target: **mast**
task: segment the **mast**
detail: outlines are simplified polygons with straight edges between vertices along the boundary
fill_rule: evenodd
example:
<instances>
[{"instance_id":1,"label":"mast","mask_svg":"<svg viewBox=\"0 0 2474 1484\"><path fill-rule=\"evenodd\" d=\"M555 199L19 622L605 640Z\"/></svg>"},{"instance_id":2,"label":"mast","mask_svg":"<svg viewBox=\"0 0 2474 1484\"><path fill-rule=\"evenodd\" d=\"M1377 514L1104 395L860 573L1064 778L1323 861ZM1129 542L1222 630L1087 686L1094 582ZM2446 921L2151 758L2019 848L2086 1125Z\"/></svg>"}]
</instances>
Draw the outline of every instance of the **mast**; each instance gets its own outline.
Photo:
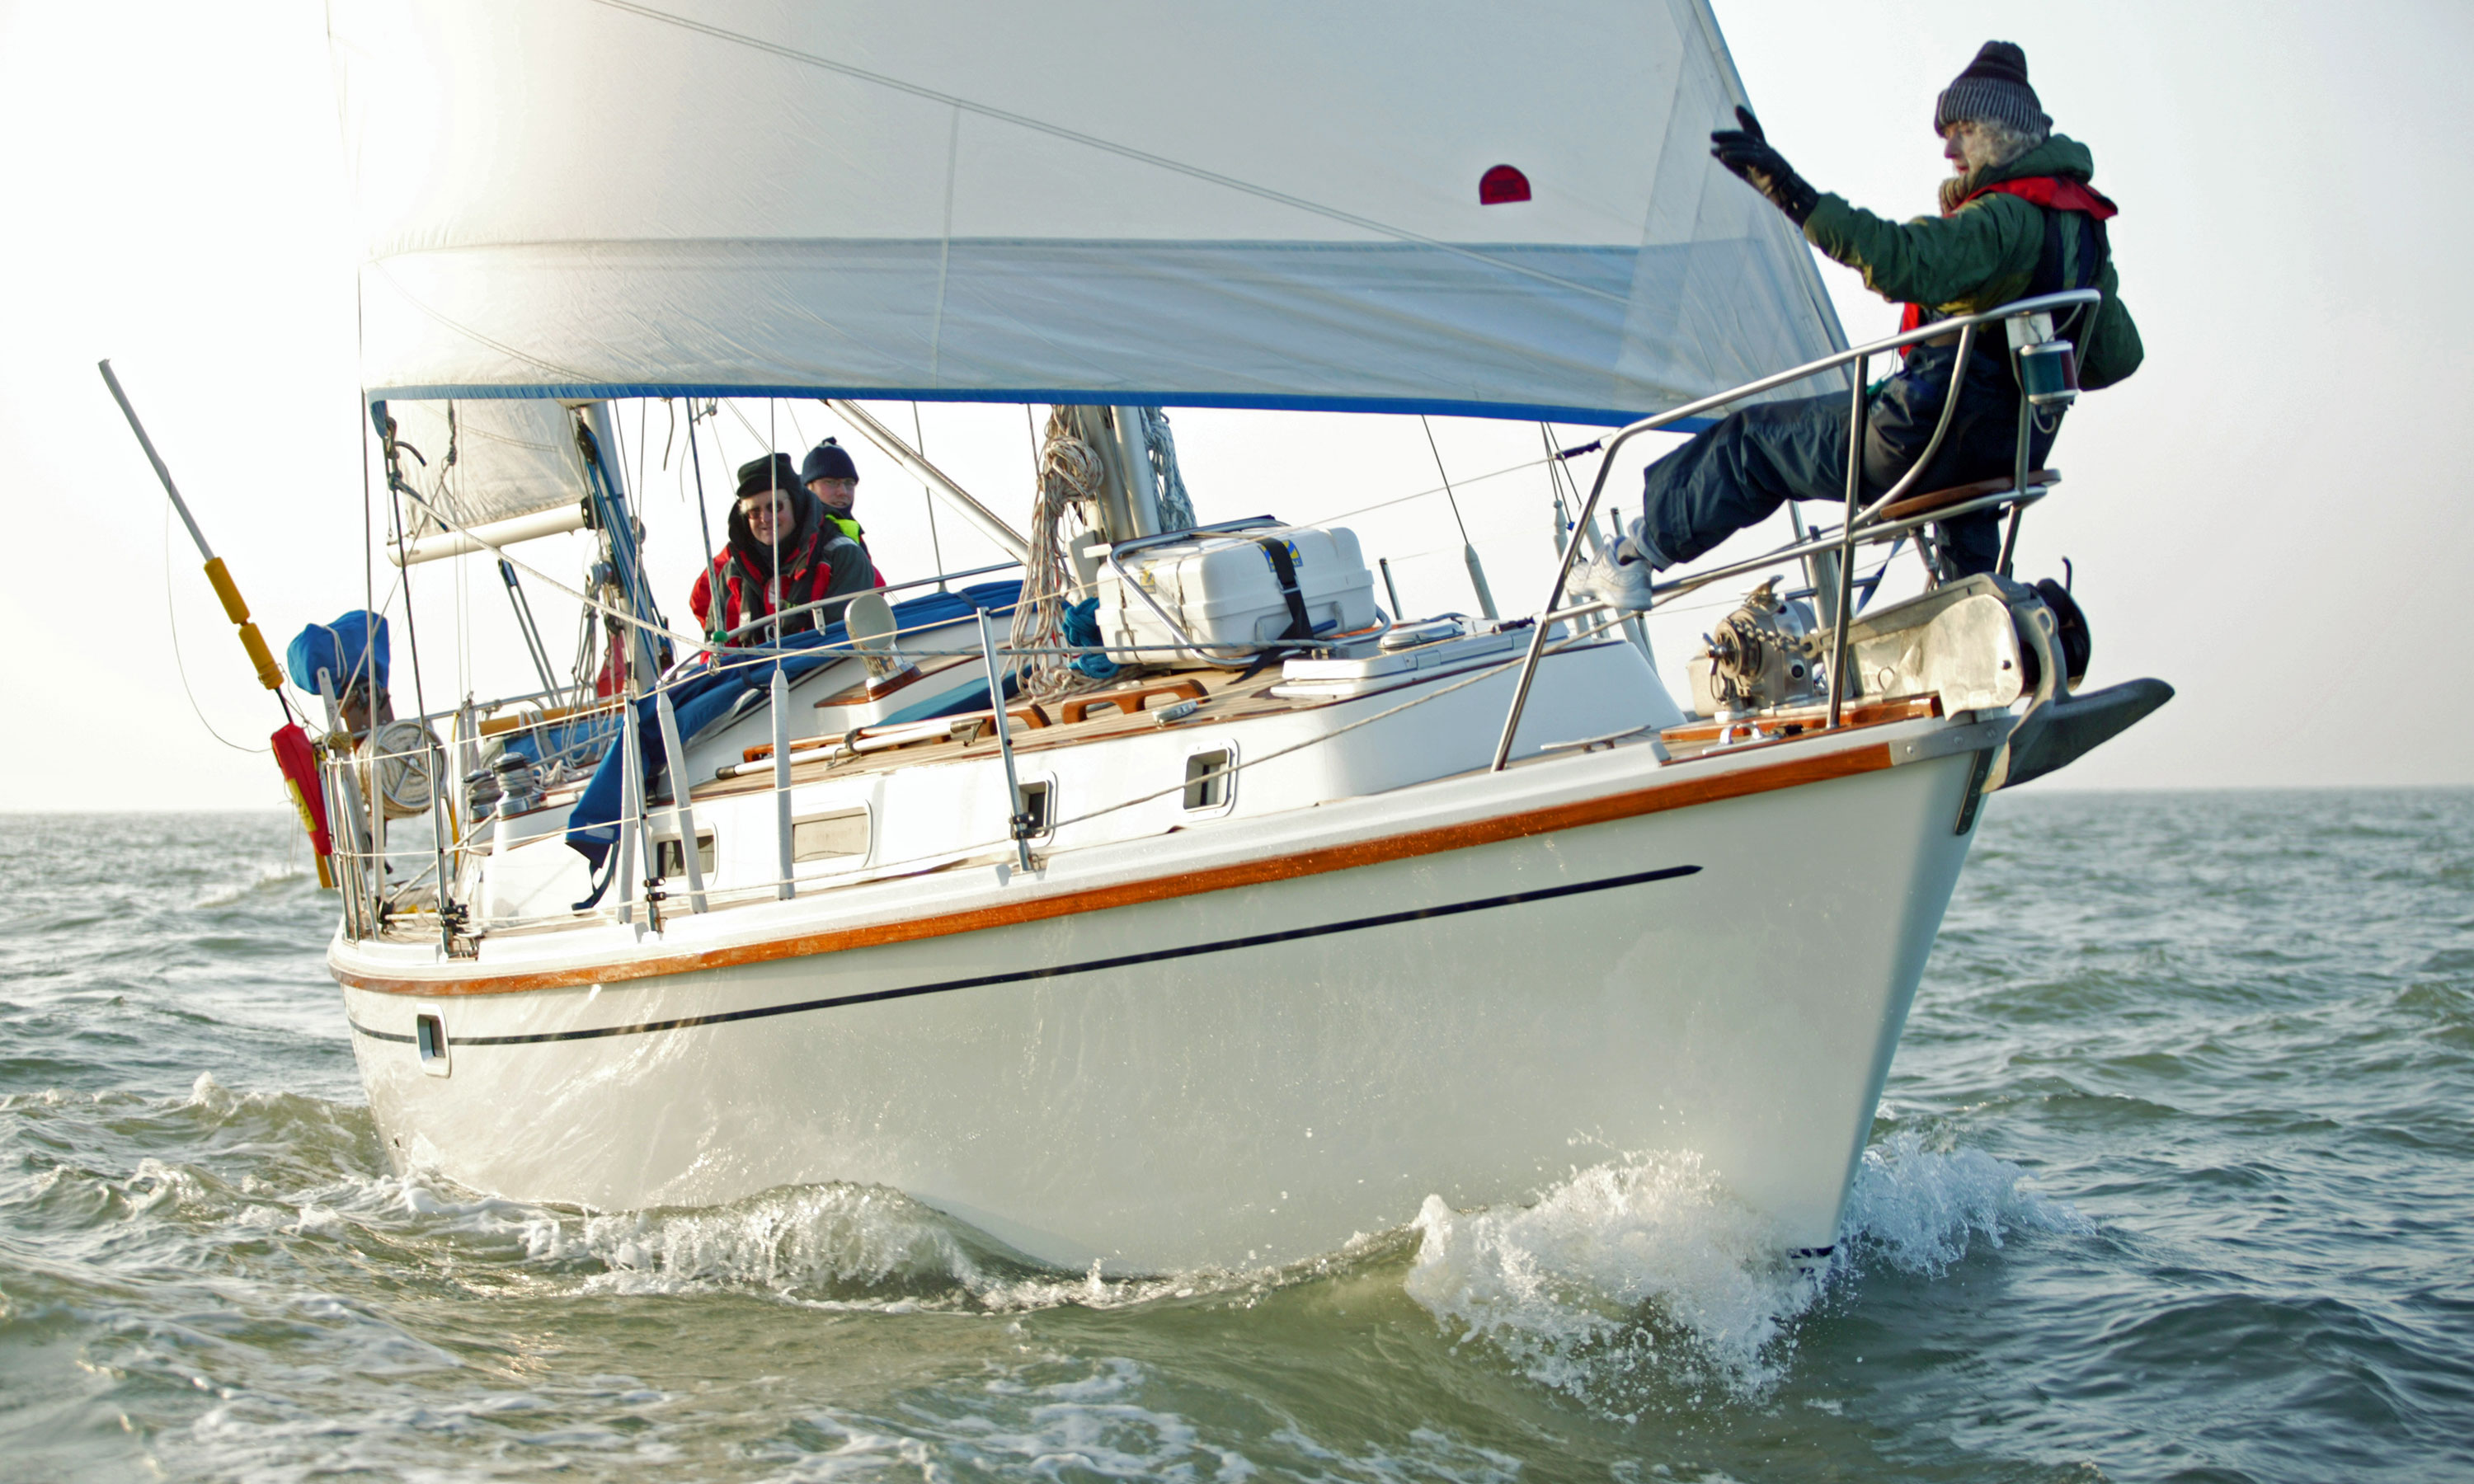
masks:
<instances>
[{"instance_id":1,"label":"mast","mask_svg":"<svg viewBox=\"0 0 2474 1484\"><path fill-rule=\"evenodd\" d=\"M1158 534L1161 528L1158 486L1144 429L1141 407L1121 404L1109 410L1115 425L1113 474L1123 488L1133 536L1142 537Z\"/></svg>"},{"instance_id":2,"label":"mast","mask_svg":"<svg viewBox=\"0 0 2474 1484\"><path fill-rule=\"evenodd\" d=\"M1077 436L1098 454L1103 476L1100 493L1101 537L1111 545L1160 532L1157 487L1138 407L1077 404L1063 408Z\"/></svg>"},{"instance_id":3,"label":"mast","mask_svg":"<svg viewBox=\"0 0 2474 1484\"><path fill-rule=\"evenodd\" d=\"M657 682L661 666L651 641L651 630L663 623L641 561L640 535L629 509L621 470L611 454L618 446L606 401L594 401L578 409L577 445L587 467L594 526L599 530L625 612L636 621L625 625L632 694L648 690Z\"/></svg>"}]
</instances>

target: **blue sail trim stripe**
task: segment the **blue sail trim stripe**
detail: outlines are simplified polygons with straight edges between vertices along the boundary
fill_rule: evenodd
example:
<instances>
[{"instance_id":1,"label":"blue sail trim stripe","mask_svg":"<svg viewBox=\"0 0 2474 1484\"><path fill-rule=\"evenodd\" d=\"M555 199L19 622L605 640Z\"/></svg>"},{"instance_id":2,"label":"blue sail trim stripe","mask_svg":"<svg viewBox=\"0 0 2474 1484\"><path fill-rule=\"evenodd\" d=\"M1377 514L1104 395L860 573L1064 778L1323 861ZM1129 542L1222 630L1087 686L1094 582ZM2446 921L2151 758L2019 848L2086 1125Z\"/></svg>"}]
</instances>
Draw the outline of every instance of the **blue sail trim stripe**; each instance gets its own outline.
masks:
<instances>
[{"instance_id":1,"label":"blue sail trim stripe","mask_svg":"<svg viewBox=\"0 0 2474 1484\"><path fill-rule=\"evenodd\" d=\"M812 399L833 397L862 401L907 401L1139 405L1243 410L1327 412L1439 416L1621 427L1648 415L1637 411L1455 400L1416 400L1297 395L1161 394L1121 390L1061 389L955 390L633 382L540 384L518 387L492 384L423 385L366 389L369 401L519 398L610 399L636 397L696 397ZM1703 431L1716 419L1704 417L1680 419L1669 427L1680 434Z\"/></svg>"},{"instance_id":2,"label":"blue sail trim stripe","mask_svg":"<svg viewBox=\"0 0 2474 1484\"><path fill-rule=\"evenodd\" d=\"M450 1047L521 1045L637 1035L699 1027L964 990L1067 976L1327 936L1690 876L1704 870L1699 865L1684 865L1461 902L1091 961L997 973L874 992L635 1024L521 1035L449 1038ZM351 1020L354 1033L377 1041L412 1044L414 1036L378 1031Z\"/></svg>"}]
</instances>

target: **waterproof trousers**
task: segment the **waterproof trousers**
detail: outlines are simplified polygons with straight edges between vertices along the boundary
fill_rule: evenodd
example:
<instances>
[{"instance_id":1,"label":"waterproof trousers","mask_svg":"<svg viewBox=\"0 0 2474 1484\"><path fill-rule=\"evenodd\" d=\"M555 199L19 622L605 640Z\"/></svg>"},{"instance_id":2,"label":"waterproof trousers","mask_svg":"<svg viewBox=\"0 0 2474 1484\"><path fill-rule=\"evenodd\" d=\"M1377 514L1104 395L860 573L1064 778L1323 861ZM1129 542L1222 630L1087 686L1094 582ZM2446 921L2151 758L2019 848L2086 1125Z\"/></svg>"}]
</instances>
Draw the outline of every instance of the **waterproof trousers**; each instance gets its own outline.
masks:
<instances>
[{"instance_id":1,"label":"waterproof trousers","mask_svg":"<svg viewBox=\"0 0 2474 1484\"><path fill-rule=\"evenodd\" d=\"M1644 471L1644 515L1631 526L1632 540L1661 569L1700 557L1734 532L1770 516L1783 499L1845 501L1851 398L1834 394L1811 398L1757 404L1724 418ZM1930 442L1955 357L1954 347L1928 346L1870 394L1866 418L1863 498L1873 500L1898 481ZM1977 353L1958 393L1960 400L1943 445L1912 493L2012 474L2020 392L2003 356ZM1988 510L1939 526L1943 576L1953 578L1991 570L2000 559L1999 516ZM2030 424L2030 467L2041 467L2058 430L2060 414L2051 411Z\"/></svg>"}]
</instances>

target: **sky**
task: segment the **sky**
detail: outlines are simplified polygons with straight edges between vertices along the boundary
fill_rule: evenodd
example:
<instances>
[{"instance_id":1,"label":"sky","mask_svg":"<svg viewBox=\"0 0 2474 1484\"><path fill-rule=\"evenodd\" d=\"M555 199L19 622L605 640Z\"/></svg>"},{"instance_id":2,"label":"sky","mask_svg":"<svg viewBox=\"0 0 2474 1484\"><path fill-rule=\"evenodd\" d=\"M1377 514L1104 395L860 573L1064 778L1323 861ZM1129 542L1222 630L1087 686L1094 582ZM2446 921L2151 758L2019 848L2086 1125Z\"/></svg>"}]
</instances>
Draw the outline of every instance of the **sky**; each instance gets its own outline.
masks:
<instances>
[{"instance_id":1,"label":"sky","mask_svg":"<svg viewBox=\"0 0 2474 1484\"><path fill-rule=\"evenodd\" d=\"M2122 206L2111 242L2148 360L2130 382L2082 399L2050 460L2068 479L2025 523L2021 575L2059 575L2066 557L2096 634L2093 684L2155 674L2178 688L2167 709L2038 788L2474 784L2474 690L2452 679L2474 526L2461 454L2474 372L2474 286L2459 268L2472 228L2474 6L1720 2L1719 22L1772 141L1813 184L1890 216L1925 213L1945 167L1928 126L1933 97L1988 36L2018 41L2055 127L2093 149L2098 185ZM0 136L11 138L0 292L0 683L21 703L0 740L0 810L269 807L281 798L263 742L279 714L254 678L93 365L109 355L272 642L360 602L363 539L352 286L356 248L318 4L50 6L0 0ZM1346 523L1392 566L1410 613L1473 606L1459 551L1464 522L1505 612L1534 609L1551 573L1550 509L1535 423L1434 419L1432 449L1417 419L1175 411L1182 465L1204 519L1263 513ZM419 571L425 690L514 688L526 674L488 568L442 562ZM981 498L1019 521L1029 508L1031 446L1020 407L876 405ZM697 544L678 438L660 405L625 414L626 456L640 467L657 587L679 619ZM949 515L932 533L919 487L863 446L861 505L882 567L900 578L993 555ZM1673 688L1693 640L1733 604L1717 594L1657 615L1651 638ZM1851 337L1889 334L1897 316L1843 268L1822 267ZM785 449L838 429L818 406L741 409ZM571 578L581 539L558 537L520 550L546 573ZM564 664L573 610L535 584L548 645ZM726 417L707 459L751 457L760 436ZM1638 458L1609 478L1637 511ZM473 621L469 646L446 638L459 611ZM1459 508L1438 495L1438 453Z\"/></svg>"}]
</instances>

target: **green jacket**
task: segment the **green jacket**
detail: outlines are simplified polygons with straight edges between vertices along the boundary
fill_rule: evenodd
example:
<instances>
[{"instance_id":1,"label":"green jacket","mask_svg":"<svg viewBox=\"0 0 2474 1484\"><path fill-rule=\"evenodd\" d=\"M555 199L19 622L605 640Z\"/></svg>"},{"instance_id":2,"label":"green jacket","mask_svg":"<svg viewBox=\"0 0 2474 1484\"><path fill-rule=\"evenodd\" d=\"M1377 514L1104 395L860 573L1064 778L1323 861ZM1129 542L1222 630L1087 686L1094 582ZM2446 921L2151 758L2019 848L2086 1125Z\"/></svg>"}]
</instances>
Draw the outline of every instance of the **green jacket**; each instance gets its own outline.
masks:
<instances>
[{"instance_id":1,"label":"green jacket","mask_svg":"<svg viewBox=\"0 0 2474 1484\"><path fill-rule=\"evenodd\" d=\"M2045 209L2015 196L1995 192L1970 201L1951 214L1898 223L1863 210L1833 194L1823 194L1804 227L1807 239L1834 260L1860 272L1868 287L1895 301L1917 303L1944 316L1980 312L2025 296L2046 242ZM2117 273L2109 259L2096 282L2103 297L2091 323L2067 333L2076 344L2082 385L2097 389L2124 379L2138 368L2145 354L2136 327L2119 296ZM1997 181L2038 177L2092 178L2092 157L2085 146L2057 133L2017 159L1944 182L1945 200Z\"/></svg>"}]
</instances>

